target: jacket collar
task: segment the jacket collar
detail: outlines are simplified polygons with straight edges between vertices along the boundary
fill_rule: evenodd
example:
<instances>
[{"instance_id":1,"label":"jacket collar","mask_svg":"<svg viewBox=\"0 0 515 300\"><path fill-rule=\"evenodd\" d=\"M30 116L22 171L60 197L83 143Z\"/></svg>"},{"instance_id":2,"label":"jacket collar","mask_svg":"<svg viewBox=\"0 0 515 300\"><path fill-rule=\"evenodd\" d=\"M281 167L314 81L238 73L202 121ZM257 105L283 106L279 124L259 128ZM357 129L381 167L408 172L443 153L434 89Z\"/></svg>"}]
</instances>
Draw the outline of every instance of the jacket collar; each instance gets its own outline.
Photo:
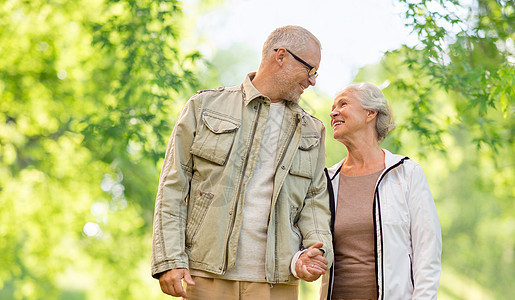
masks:
<instances>
[{"instance_id":1,"label":"jacket collar","mask_svg":"<svg viewBox=\"0 0 515 300\"><path fill-rule=\"evenodd\" d=\"M385 170L396 164L401 161L404 157L405 156L394 154L387 150L382 148L382 149L385 154ZM328 169L328 173L331 180L332 181L339 173L341 166L343 162L343 158L341 161L329 168Z\"/></svg>"},{"instance_id":2,"label":"jacket collar","mask_svg":"<svg viewBox=\"0 0 515 300\"><path fill-rule=\"evenodd\" d=\"M385 149L381 149L385 152L385 169L387 169L398 163L405 158L405 156L396 154L392 154L392 153Z\"/></svg>"},{"instance_id":3,"label":"jacket collar","mask_svg":"<svg viewBox=\"0 0 515 300\"><path fill-rule=\"evenodd\" d=\"M341 161L331 167L326 170L328 170L328 174L331 181L332 181L339 172L340 169L343 162L343 158Z\"/></svg>"},{"instance_id":4,"label":"jacket collar","mask_svg":"<svg viewBox=\"0 0 515 300\"><path fill-rule=\"evenodd\" d=\"M268 98L261 94L255 87L252 83L252 79L255 77L256 73L257 72L248 73L244 81L241 86L241 88L243 95L244 101L244 105L246 106L253 100L259 97L264 97L265 99L269 99Z\"/></svg>"}]
</instances>

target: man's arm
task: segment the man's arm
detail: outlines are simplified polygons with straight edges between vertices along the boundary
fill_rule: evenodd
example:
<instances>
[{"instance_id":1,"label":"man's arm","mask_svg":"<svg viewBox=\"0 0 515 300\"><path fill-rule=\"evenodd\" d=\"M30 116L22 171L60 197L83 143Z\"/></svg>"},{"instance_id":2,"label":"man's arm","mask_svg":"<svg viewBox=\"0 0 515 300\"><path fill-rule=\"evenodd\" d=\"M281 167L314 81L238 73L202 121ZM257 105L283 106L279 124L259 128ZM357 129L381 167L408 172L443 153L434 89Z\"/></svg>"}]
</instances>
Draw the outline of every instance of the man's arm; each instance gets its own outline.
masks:
<instances>
[{"instance_id":1,"label":"man's arm","mask_svg":"<svg viewBox=\"0 0 515 300\"><path fill-rule=\"evenodd\" d=\"M302 279L309 281L315 280L326 271L332 263L334 255L333 256L332 239L330 225L331 215L329 205L329 198L326 177L324 173L325 163L325 129L322 127L320 134L321 138L316 167L313 179L308 190L303 208L297 225L298 225L303 237L302 246L309 249L299 256L299 260L295 262L297 276ZM316 275L315 279L304 272L297 271L297 265L301 271L305 268L312 275ZM307 279L301 277L305 274Z\"/></svg>"},{"instance_id":2,"label":"man's arm","mask_svg":"<svg viewBox=\"0 0 515 300\"><path fill-rule=\"evenodd\" d=\"M180 115L173 130L168 146L160 177L156 199L153 230L153 239L151 257L151 263L152 277L159 278L163 292L176 296L182 296L183 291L180 282L183 277L187 282L191 280L188 270L188 257L185 251L185 233L187 213L186 200L188 196L192 174L192 158L189 151L195 134L197 120L196 95L187 102ZM170 270L174 272L166 272Z\"/></svg>"}]
</instances>

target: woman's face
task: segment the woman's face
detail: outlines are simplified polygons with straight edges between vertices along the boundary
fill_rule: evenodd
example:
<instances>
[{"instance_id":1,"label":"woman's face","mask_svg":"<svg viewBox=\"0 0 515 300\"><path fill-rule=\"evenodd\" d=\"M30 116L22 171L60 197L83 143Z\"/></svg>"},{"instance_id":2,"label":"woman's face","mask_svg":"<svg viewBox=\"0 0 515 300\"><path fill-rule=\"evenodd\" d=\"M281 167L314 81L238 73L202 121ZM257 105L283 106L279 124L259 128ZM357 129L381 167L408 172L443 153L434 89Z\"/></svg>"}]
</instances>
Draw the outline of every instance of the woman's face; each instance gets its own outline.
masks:
<instances>
[{"instance_id":1,"label":"woman's face","mask_svg":"<svg viewBox=\"0 0 515 300\"><path fill-rule=\"evenodd\" d=\"M367 127L370 114L370 111L364 109L358 99L353 94L353 90L345 90L335 98L330 115L331 117L331 126L333 130L333 137L337 140L342 141L342 139L346 139L354 137L359 137Z\"/></svg>"}]
</instances>

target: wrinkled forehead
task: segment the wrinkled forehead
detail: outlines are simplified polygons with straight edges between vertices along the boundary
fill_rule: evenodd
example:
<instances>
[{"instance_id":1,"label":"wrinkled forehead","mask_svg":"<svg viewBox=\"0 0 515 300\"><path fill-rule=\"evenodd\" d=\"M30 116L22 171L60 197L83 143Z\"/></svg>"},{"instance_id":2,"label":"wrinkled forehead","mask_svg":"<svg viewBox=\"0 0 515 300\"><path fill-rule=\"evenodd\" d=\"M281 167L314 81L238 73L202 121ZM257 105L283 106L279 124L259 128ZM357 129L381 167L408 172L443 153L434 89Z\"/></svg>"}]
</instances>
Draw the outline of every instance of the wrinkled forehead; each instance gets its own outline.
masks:
<instances>
[{"instance_id":1,"label":"wrinkled forehead","mask_svg":"<svg viewBox=\"0 0 515 300\"><path fill-rule=\"evenodd\" d=\"M347 88L345 89L339 93L338 93L333 102L333 108L337 106L342 104L344 102L348 103L357 104L361 106L361 102L354 92L357 92L353 89L349 89Z\"/></svg>"},{"instance_id":2,"label":"wrinkled forehead","mask_svg":"<svg viewBox=\"0 0 515 300\"><path fill-rule=\"evenodd\" d=\"M338 93L335 98L334 102L336 102L342 100L356 100L356 96L354 94L355 90L349 88L345 88L345 89Z\"/></svg>"}]
</instances>

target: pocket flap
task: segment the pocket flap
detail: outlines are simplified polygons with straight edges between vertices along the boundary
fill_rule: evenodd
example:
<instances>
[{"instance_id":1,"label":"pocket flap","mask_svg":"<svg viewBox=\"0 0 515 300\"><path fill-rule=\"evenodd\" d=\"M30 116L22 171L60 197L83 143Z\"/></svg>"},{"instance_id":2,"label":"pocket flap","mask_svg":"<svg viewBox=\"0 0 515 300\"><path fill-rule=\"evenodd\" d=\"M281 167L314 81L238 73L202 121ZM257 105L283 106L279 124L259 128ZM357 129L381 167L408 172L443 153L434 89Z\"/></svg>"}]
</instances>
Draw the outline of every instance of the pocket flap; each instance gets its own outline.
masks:
<instances>
[{"instance_id":1,"label":"pocket flap","mask_svg":"<svg viewBox=\"0 0 515 300\"><path fill-rule=\"evenodd\" d=\"M209 112L203 112L202 119L207 128L214 133L218 134L230 132L234 131L240 127L240 123L239 122L222 117Z\"/></svg>"},{"instance_id":2,"label":"pocket flap","mask_svg":"<svg viewBox=\"0 0 515 300\"><path fill-rule=\"evenodd\" d=\"M320 137L318 136L303 136L301 139L299 146L299 149L304 150L309 150L315 147L319 144L320 140Z\"/></svg>"}]
</instances>

